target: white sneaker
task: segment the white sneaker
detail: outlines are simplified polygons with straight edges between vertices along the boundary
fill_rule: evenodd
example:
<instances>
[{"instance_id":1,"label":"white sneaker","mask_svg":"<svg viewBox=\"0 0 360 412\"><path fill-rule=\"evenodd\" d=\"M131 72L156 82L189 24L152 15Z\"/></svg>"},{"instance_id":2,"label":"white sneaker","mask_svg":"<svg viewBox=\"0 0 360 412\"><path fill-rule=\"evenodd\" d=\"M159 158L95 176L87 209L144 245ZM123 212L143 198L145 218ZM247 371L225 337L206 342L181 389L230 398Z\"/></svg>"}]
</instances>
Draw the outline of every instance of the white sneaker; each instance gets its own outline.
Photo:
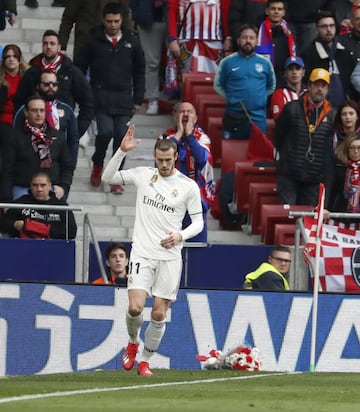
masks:
<instances>
[{"instance_id":1,"label":"white sneaker","mask_svg":"<svg viewBox=\"0 0 360 412\"><path fill-rule=\"evenodd\" d=\"M154 100L149 102L147 112L146 110L146 115L157 115L159 111L159 105L157 100Z\"/></svg>"},{"instance_id":2,"label":"white sneaker","mask_svg":"<svg viewBox=\"0 0 360 412\"><path fill-rule=\"evenodd\" d=\"M90 141L90 137L87 131L83 134L83 135L79 140L79 146L83 148L87 147L89 145Z\"/></svg>"}]
</instances>

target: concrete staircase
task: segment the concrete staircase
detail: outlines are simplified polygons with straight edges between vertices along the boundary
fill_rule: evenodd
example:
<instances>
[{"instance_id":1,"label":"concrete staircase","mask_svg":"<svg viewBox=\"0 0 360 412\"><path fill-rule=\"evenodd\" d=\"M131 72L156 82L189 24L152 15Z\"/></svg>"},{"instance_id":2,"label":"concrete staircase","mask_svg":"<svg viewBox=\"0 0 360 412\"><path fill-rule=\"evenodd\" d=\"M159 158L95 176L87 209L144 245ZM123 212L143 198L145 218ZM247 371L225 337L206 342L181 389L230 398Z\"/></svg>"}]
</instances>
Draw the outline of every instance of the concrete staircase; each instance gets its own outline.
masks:
<instances>
[{"instance_id":1,"label":"concrete staircase","mask_svg":"<svg viewBox=\"0 0 360 412\"><path fill-rule=\"evenodd\" d=\"M22 50L24 59L28 61L35 55L41 52L41 41L43 32L48 29L58 30L64 8L51 7L52 0L38 0L39 7L35 9L31 9L25 6L24 5L25 0L17 0L17 8L18 14L16 23L13 27L7 26L6 30L0 33L0 41L2 46L11 43L17 44ZM71 34L67 50L67 54L72 58L73 50L73 34Z\"/></svg>"},{"instance_id":2,"label":"concrete staircase","mask_svg":"<svg viewBox=\"0 0 360 412\"><path fill-rule=\"evenodd\" d=\"M89 180L92 166L91 157L94 151L94 137L91 138L89 146L79 149L78 163L69 197L69 204L83 206L83 212L76 212L76 219L79 226L77 240L81 241L83 236L83 224L84 214L87 212L95 228L95 232L98 240L113 240L130 241L134 222L135 198L135 188L131 186L125 187L125 193L121 195L111 194L108 186L96 188L91 187ZM62 14L64 9L51 7L52 0L39 0L39 7L35 9L30 9L23 5L25 0L19 0L17 23L0 34L0 44L17 43L23 51L24 59L28 61L35 55L41 52L41 40L43 32L48 29L58 30ZM125 168L133 167L141 165L153 165L153 148L156 138L173 123L171 115L148 116L144 115L145 107L132 120L137 125L136 134L143 142L132 152L128 155ZM259 240L258 236L249 236L241 231L229 232L219 229L218 222L209 215L208 224L209 232L208 239L209 243L241 244L258 244ZM72 57L72 46L73 40L72 33L67 50L68 55ZM111 155L111 150L109 146L107 161ZM219 169L215 173L219 177Z\"/></svg>"}]
</instances>

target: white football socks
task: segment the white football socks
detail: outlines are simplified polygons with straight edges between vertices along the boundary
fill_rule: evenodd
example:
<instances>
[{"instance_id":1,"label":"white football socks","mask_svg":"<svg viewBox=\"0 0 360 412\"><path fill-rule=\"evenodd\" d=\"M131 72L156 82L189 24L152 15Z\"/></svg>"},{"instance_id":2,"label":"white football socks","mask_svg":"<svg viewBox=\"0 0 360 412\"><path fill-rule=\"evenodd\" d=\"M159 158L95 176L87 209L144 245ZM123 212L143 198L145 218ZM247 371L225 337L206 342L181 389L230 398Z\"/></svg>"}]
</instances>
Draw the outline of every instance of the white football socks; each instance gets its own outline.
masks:
<instances>
[{"instance_id":1,"label":"white football socks","mask_svg":"<svg viewBox=\"0 0 360 412\"><path fill-rule=\"evenodd\" d=\"M126 311L126 323L129 336L129 339L131 343L138 343L140 339L139 338L140 330L143 323L143 317L142 312L140 315L133 317Z\"/></svg>"},{"instance_id":2,"label":"white football socks","mask_svg":"<svg viewBox=\"0 0 360 412\"><path fill-rule=\"evenodd\" d=\"M139 360L140 361L148 361L158 348L165 332L166 326L166 320L160 321L156 321L152 318L145 332L145 337L144 348Z\"/></svg>"}]
</instances>

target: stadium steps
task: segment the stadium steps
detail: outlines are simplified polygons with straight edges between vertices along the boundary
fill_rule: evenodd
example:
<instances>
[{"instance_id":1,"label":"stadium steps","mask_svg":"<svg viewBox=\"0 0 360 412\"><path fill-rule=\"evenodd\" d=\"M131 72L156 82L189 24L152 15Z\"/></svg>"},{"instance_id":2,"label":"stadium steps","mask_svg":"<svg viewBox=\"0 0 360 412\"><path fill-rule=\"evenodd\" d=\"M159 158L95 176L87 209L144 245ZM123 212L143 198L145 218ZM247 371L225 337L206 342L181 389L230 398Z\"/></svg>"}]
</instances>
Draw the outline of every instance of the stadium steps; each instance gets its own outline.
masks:
<instances>
[{"instance_id":1,"label":"stadium steps","mask_svg":"<svg viewBox=\"0 0 360 412\"><path fill-rule=\"evenodd\" d=\"M70 204L83 206L83 212L75 212L78 228L77 240L82 240L84 214L88 213L95 228L95 232L99 240L115 240L130 241L133 229L136 191L134 187L126 186L124 195L111 195L109 185L103 185L98 188L94 188L90 185L89 180L92 166L91 157L94 151L94 138L92 137L88 146L79 150L78 161L70 194L68 199ZM8 27L1 34L1 44L15 43L19 45L23 52L24 59L28 61L35 55L41 52L41 40L43 32L48 29L58 30L64 8L51 7L52 0L38 0L40 6L36 9L31 9L23 5L25 0L20 0L17 7L18 11L17 22L13 27ZM137 127L135 135L143 141L127 157L125 168L133 167L141 165L154 165L152 153L155 139L172 124L172 118L169 114L150 117L144 114L145 106L143 106L140 113L135 116L133 120ZM208 243L243 244L258 244L259 238L237 231L232 232L219 229L218 221L214 220L209 213L208 220ZM73 31L67 48L67 54L72 58L73 46ZM168 105L165 100L160 106L164 111L168 112ZM111 157L111 148L108 149L106 161ZM216 170L218 176L220 171Z\"/></svg>"}]
</instances>

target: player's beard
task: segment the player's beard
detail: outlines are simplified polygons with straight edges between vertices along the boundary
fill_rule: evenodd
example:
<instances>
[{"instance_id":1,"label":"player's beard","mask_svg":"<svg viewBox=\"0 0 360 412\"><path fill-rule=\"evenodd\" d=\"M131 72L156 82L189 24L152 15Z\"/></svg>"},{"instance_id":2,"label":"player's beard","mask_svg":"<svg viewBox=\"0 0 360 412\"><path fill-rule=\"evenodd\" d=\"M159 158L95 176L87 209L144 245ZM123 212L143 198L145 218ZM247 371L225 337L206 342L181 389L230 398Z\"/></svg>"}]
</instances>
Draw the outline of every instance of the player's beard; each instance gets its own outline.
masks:
<instances>
[{"instance_id":1,"label":"player's beard","mask_svg":"<svg viewBox=\"0 0 360 412\"><path fill-rule=\"evenodd\" d=\"M254 53L255 49L250 43L247 43L242 46L239 47L240 52L244 55L247 56L249 56Z\"/></svg>"}]
</instances>

